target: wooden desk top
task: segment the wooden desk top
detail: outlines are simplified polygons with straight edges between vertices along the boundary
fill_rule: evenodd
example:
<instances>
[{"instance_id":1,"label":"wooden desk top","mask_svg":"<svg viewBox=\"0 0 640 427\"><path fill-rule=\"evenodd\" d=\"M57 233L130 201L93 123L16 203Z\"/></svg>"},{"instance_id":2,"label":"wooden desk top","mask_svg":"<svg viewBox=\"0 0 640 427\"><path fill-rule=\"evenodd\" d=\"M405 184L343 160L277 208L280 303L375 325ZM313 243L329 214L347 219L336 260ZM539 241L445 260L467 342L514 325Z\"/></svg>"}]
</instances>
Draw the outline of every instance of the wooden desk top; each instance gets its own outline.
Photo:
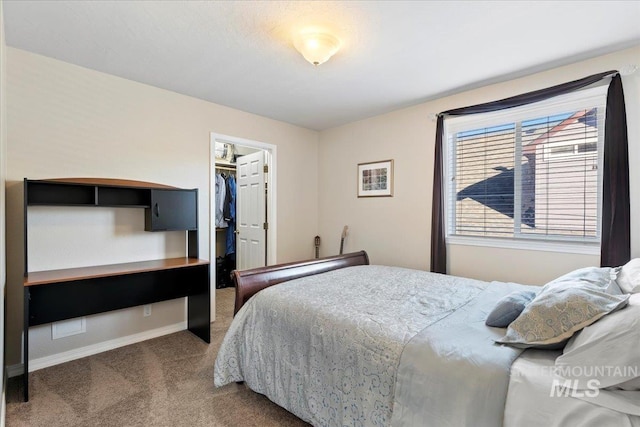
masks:
<instances>
[{"instance_id":1,"label":"wooden desk top","mask_svg":"<svg viewBox=\"0 0 640 427\"><path fill-rule=\"evenodd\" d=\"M173 258L147 261L86 267L54 270L34 272L28 273L24 280L24 286L31 286L95 278L131 274L152 271L164 270L210 264L209 261L195 258L181 257L179 258Z\"/></svg>"}]
</instances>

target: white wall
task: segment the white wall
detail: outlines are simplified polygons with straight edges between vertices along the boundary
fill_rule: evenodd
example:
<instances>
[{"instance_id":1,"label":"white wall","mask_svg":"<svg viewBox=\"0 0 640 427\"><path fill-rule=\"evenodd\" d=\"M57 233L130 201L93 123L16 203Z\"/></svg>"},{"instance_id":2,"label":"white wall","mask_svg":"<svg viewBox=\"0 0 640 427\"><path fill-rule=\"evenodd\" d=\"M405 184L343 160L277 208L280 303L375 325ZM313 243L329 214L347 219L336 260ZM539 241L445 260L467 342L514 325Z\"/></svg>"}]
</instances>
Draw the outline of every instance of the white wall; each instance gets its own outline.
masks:
<instances>
[{"instance_id":1,"label":"white wall","mask_svg":"<svg viewBox=\"0 0 640 427\"><path fill-rule=\"evenodd\" d=\"M5 354L4 350L5 338L4 333L6 277L5 214L6 147L6 47L4 31L3 0L0 0L0 362L2 365L2 370L0 373L0 394L2 395L0 403L0 426L5 426L5 405L6 403L4 377L5 373Z\"/></svg>"},{"instance_id":2,"label":"white wall","mask_svg":"<svg viewBox=\"0 0 640 427\"><path fill-rule=\"evenodd\" d=\"M435 124L430 115L453 108L462 107L495 100L551 86L631 64L640 65L640 46L615 53L503 83L491 85L321 132L319 148L319 193L321 250L324 255L338 253L339 237L343 225L349 225L350 232L345 245L345 251L366 249L373 263L398 265L428 270L430 262L430 232ZM448 253L449 273L486 280L512 281L533 284L542 284L554 277L578 267L599 264L599 257L582 255L450 245ZM640 160L640 71L622 78L626 99L630 154L631 212L636 212L640 206L640 170L636 166ZM394 159L394 198L356 198L356 169L358 163ZM632 256L640 256L640 218L632 215Z\"/></svg>"},{"instance_id":3,"label":"white wall","mask_svg":"<svg viewBox=\"0 0 640 427\"><path fill-rule=\"evenodd\" d=\"M8 285L7 354L8 364L21 363L23 245L22 228L22 180L62 177L98 177L142 180L199 190L200 258L209 259L209 225L210 133L214 132L274 144L278 146L278 237L277 261L282 262L311 257L313 253L313 238L317 233L317 132L294 126L80 67L13 48L7 48L7 211ZM62 208L29 208L29 267L31 271L184 255L184 233L148 233L143 231L143 210ZM152 316L143 319L140 307L88 317L86 334L51 341L49 325L30 329L30 358L34 359L181 322L185 319L184 300L154 303Z\"/></svg>"}]
</instances>

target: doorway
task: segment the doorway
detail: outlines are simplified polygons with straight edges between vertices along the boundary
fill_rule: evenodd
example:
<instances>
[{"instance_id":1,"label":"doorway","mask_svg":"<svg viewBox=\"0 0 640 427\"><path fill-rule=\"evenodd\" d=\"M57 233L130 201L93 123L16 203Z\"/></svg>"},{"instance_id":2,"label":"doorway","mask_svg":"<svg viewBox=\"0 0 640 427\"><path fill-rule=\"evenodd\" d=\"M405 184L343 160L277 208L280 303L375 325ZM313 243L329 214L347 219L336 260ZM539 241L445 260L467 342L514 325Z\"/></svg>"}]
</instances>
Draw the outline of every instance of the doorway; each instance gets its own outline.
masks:
<instances>
[{"instance_id":1,"label":"doorway","mask_svg":"<svg viewBox=\"0 0 640 427\"><path fill-rule=\"evenodd\" d=\"M211 290L211 321L215 320L215 289L219 286L224 286L231 269L248 269L276 263L276 145L215 133L211 133L210 144L210 216L209 220L210 232ZM231 194L235 194L235 204L231 203L229 198L220 198L220 189L227 181L236 190L231 190ZM230 211L229 206L235 206L233 218L227 222Z\"/></svg>"}]
</instances>

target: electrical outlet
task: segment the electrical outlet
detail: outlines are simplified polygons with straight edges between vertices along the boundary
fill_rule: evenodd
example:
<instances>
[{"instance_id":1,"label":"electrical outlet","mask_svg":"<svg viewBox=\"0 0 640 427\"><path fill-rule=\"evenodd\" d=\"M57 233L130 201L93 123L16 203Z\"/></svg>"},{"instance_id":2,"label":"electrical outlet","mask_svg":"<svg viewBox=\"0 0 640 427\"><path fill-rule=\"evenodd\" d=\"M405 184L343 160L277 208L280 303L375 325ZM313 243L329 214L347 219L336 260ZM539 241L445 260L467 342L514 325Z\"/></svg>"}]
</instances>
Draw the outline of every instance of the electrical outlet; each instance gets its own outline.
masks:
<instances>
[{"instance_id":1,"label":"electrical outlet","mask_svg":"<svg viewBox=\"0 0 640 427\"><path fill-rule=\"evenodd\" d=\"M152 305L150 304L148 304L143 306L143 316L146 317L150 316L152 311Z\"/></svg>"}]
</instances>

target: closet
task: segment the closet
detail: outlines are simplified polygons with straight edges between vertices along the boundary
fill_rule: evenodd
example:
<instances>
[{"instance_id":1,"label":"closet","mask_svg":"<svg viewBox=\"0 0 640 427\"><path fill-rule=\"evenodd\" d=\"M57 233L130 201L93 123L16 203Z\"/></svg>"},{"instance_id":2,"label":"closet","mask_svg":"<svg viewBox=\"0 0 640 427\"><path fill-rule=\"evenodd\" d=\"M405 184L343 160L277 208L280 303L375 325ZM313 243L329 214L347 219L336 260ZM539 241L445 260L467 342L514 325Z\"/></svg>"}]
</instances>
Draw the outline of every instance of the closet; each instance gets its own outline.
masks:
<instances>
[{"instance_id":1,"label":"closet","mask_svg":"<svg viewBox=\"0 0 640 427\"><path fill-rule=\"evenodd\" d=\"M268 156L265 150L224 142L215 141L215 207L212 218L215 225L216 288L232 286L231 274L234 269L243 270L267 265L267 232L268 228L267 211L268 185L267 181L268 169L267 162Z\"/></svg>"},{"instance_id":2,"label":"closet","mask_svg":"<svg viewBox=\"0 0 640 427\"><path fill-rule=\"evenodd\" d=\"M272 194L270 181L273 173L270 169L272 154L268 147L260 148L256 142L227 136L212 134L212 170L211 187L216 189L212 193L211 221L213 225L211 229L211 259L215 258L215 276L216 288L232 286L231 273L235 270L244 270L265 266L270 255L267 250L268 244L268 236L275 231L269 229Z\"/></svg>"},{"instance_id":3,"label":"closet","mask_svg":"<svg viewBox=\"0 0 640 427\"><path fill-rule=\"evenodd\" d=\"M224 288L232 285L231 278L231 272L236 269L236 253L235 249L236 237L236 167L235 163L229 163L220 161L216 161L215 168L215 210L214 215L216 234L216 288Z\"/></svg>"}]
</instances>

